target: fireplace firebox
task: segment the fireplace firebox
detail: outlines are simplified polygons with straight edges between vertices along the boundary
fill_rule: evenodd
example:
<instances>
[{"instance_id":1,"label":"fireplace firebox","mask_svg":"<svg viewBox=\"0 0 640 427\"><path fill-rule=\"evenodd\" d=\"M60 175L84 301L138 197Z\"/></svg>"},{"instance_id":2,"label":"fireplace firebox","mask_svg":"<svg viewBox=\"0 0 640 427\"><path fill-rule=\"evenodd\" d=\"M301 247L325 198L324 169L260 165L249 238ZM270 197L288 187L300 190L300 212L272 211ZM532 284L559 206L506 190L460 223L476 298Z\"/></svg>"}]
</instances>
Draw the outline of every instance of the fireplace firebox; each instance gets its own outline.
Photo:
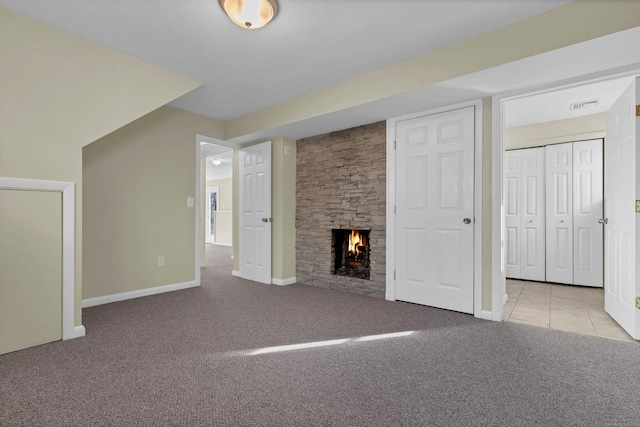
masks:
<instances>
[{"instance_id":1,"label":"fireplace firebox","mask_svg":"<svg viewBox=\"0 0 640 427\"><path fill-rule=\"evenodd\" d=\"M370 230L362 230L332 229L332 236L333 258L332 274L359 278L369 280L370 278L370 253L369 236Z\"/></svg>"}]
</instances>

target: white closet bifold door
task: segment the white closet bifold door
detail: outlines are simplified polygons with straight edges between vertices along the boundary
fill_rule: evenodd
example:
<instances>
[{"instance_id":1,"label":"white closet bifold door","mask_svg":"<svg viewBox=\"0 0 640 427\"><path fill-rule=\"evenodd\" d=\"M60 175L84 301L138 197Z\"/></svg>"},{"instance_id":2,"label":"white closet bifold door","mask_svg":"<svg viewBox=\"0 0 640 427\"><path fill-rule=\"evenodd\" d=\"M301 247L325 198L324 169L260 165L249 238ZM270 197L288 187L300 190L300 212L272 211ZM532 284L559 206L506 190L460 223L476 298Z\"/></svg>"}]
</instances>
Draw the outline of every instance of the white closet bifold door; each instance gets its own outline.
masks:
<instances>
[{"instance_id":1,"label":"white closet bifold door","mask_svg":"<svg viewBox=\"0 0 640 427\"><path fill-rule=\"evenodd\" d=\"M545 281L545 184L544 149L541 147L522 150L521 159L522 178L521 243L522 250L521 267L521 278L530 280Z\"/></svg>"},{"instance_id":2,"label":"white closet bifold door","mask_svg":"<svg viewBox=\"0 0 640 427\"><path fill-rule=\"evenodd\" d=\"M601 139L573 143L573 215L574 237L573 241L574 263L574 284L599 287L603 287L603 225L597 221L603 219L603 144Z\"/></svg>"},{"instance_id":3,"label":"white closet bifold door","mask_svg":"<svg viewBox=\"0 0 640 427\"><path fill-rule=\"evenodd\" d=\"M551 282L573 284L573 198L572 194L573 180L573 147L572 143L545 146L546 169L546 281Z\"/></svg>"},{"instance_id":4,"label":"white closet bifold door","mask_svg":"<svg viewBox=\"0 0 640 427\"><path fill-rule=\"evenodd\" d=\"M505 263L506 269L506 277L517 279L521 279L521 254L520 235L522 198L521 185L521 150L505 151L505 215L506 231L505 229L506 251Z\"/></svg>"},{"instance_id":5,"label":"white closet bifold door","mask_svg":"<svg viewBox=\"0 0 640 427\"><path fill-rule=\"evenodd\" d=\"M545 217L544 200L545 196L544 149L540 148L513 150L505 152L505 169L506 173L505 194L506 204L505 208L506 230L506 277L541 281L545 281Z\"/></svg>"}]
</instances>

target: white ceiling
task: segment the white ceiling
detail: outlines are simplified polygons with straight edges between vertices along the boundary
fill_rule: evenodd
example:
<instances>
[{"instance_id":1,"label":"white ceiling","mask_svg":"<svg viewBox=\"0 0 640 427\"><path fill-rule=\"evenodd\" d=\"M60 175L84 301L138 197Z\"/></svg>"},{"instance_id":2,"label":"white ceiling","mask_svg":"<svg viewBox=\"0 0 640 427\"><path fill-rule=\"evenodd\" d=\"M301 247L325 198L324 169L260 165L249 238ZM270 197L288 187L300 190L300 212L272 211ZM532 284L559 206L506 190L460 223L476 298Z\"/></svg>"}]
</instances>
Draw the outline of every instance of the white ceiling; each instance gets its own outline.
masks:
<instances>
[{"instance_id":1,"label":"white ceiling","mask_svg":"<svg viewBox=\"0 0 640 427\"><path fill-rule=\"evenodd\" d=\"M206 159L205 163L206 179L208 181L232 178L232 165L233 149L225 146L200 141L200 152ZM220 165L214 165L212 162L213 159L217 159L221 161Z\"/></svg>"},{"instance_id":2,"label":"white ceiling","mask_svg":"<svg viewBox=\"0 0 640 427\"><path fill-rule=\"evenodd\" d=\"M248 31L235 26L224 14L215 0L0 0L1 6L204 83L202 87L174 101L170 105L221 120L228 120L314 91L566 4L569 0L321 0L279 0L279 14L272 23L260 30ZM379 101L274 129L235 138L232 142L240 143L281 136L300 138L490 95L640 63L640 29L634 29L508 64ZM527 104L526 116L536 121L531 105ZM558 105L566 101L555 100Z\"/></svg>"}]
</instances>

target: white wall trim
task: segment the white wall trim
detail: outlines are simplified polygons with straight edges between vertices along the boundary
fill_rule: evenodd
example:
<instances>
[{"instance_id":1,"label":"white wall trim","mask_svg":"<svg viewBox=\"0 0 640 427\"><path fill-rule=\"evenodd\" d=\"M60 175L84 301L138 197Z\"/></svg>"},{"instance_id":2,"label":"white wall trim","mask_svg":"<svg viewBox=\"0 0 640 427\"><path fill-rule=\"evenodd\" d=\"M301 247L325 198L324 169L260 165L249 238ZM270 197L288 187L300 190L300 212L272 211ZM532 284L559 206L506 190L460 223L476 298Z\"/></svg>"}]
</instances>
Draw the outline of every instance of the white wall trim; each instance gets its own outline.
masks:
<instances>
[{"instance_id":1,"label":"white wall trim","mask_svg":"<svg viewBox=\"0 0 640 427\"><path fill-rule=\"evenodd\" d=\"M396 122L400 120L399 118L393 118L386 121L386 174L387 178L386 183L386 268L385 299L391 301L395 301L396 292L396 280L395 275L396 261L395 257L396 249L396 237L395 204L396 196L395 192L396 170L395 142L396 138L395 132Z\"/></svg>"},{"instance_id":2,"label":"white wall trim","mask_svg":"<svg viewBox=\"0 0 640 427\"><path fill-rule=\"evenodd\" d=\"M294 284L296 283L296 277L290 277L292 278L282 279L272 278L272 284L276 285L283 286Z\"/></svg>"},{"instance_id":3,"label":"white wall trim","mask_svg":"<svg viewBox=\"0 0 640 427\"><path fill-rule=\"evenodd\" d=\"M240 272L236 270L232 270L232 276L238 277L242 277L240 275Z\"/></svg>"},{"instance_id":4,"label":"white wall trim","mask_svg":"<svg viewBox=\"0 0 640 427\"><path fill-rule=\"evenodd\" d=\"M396 138L395 131L396 122L473 106L475 123L474 160L474 260L473 268L474 286L473 304L475 317L484 318L484 313L482 309L482 193L482 137L483 133L482 122L482 100L475 101L452 105L393 118L387 120L387 165L386 206L386 280L385 299L394 301L396 288L395 272L396 268L395 247L396 226L395 221L396 180L395 155L394 143Z\"/></svg>"},{"instance_id":5,"label":"white wall trim","mask_svg":"<svg viewBox=\"0 0 640 427\"><path fill-rule=\"evenodd\" d=\"M505 226L504 219L503 168L504 157L503 134L502 101L497 97L492 97L492 222L492 242L491 246L492 260L491 272L492 294L492 320L500 322L503 318L503 306L501 302L505 280L503 243L504 239L503 235Z\"/></svg>"},{"instance_id":6,"label":"white wall trim","mask_svg":"<svg viewBox=\"0 0 640 427\"><path fill-rule=\"evenodd\" d=\"M202 205L203 201L201 195L201 158L202 156L200 146L201 136L196 134L195 145L195 189L194 198L195 235L195 259L194 278L195 286L199 286L201 282L201 248L204 237L201 230L202 214ZM205 231L207 226L205 224Z\"/></svg>"},{"instance_id":7,"label":"white wall trim","mask_svg":"<svg viewBox=\"0 0 640 427\"><path fill-rule=\"evenodd\" d=\"M211 243L218 246L223 246L230 247L233 245L230 243L223 243L213 242L215 243Z\"/></svg>"},{"instance_id":8,"label":"white wall trim","mask_svg":"<svg viewBox=\"0 0 640 427\"><path fill-rule=\"evenodd\" d=\"M75 184L71 182L50 181L0 177L0 189L5 189L58 192L62 193L62 316L62 339L65 340L85 336L85 329L82 325L74 326L75 312Z\"/></svg>"},{"instance_id":9,"label":"white wall trim","mask_svg":"<svg viewBox=\"0 0 640 427\"><path fill-rule=\"evenodd\" d=\"M503 190L504 172L503 155L504 151L503 130L503 124L504 103L509 100L520 98L536 94L544 93L591 83L629 76L640 76L640 69L637 65L615 70L608 70L588 75L579 76L561 81L552 82L544 85L496 94L492 99L492 203L492 264L491 268L492 274L492 320L500 322L503 318L504 287L506 279L504 265L504 229L505 225L504 210L504 195Z\"/></svg>"},{"instance_id":10,"label":"white wall trim","mask_svg":"<svg viewBox=\"0 0 640 427\"><path fill-rule=\"evenodd\" d=\"M86 299L82 300L82 307L84 308L132 299L136 298L149 296L173 291L186 289L200 286L196 281L190 281L181 283L166 285L150 288L143 289L98 297Z\"/></svg>"},{"instance_id":11,"label":"white wall trim","mask_svg":"<svg viewBox=\"0 0 640 427\"><path fill-rule=\"evenodd\" d=\"M480 317L485 320L492 320L492 311L482 310L482 314L481 316L477 316L475 317Z\"/></svg>"}]
</instances>

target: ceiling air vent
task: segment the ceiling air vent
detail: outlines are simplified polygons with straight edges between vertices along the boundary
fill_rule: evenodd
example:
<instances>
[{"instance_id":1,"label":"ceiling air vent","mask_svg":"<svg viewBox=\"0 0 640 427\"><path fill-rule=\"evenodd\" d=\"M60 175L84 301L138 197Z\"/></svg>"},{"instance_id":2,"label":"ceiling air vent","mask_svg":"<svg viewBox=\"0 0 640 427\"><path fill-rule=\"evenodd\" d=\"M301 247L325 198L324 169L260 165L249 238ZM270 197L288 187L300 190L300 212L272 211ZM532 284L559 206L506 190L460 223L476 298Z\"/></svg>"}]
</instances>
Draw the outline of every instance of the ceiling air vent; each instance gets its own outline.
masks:
<instances>
[{"instance_id":1,"label":"ceiling air vent","mask_svg":"<svg viewBox=\"0 0 640 427\"><path fill-rule=\"evenodd\" d=\"M569 110L572 111L576 111L597 107L599 104L600 99L593 99L595 100L591 100L580 102L570 104L570 106Z\"/></svg>"}]
</instances>

